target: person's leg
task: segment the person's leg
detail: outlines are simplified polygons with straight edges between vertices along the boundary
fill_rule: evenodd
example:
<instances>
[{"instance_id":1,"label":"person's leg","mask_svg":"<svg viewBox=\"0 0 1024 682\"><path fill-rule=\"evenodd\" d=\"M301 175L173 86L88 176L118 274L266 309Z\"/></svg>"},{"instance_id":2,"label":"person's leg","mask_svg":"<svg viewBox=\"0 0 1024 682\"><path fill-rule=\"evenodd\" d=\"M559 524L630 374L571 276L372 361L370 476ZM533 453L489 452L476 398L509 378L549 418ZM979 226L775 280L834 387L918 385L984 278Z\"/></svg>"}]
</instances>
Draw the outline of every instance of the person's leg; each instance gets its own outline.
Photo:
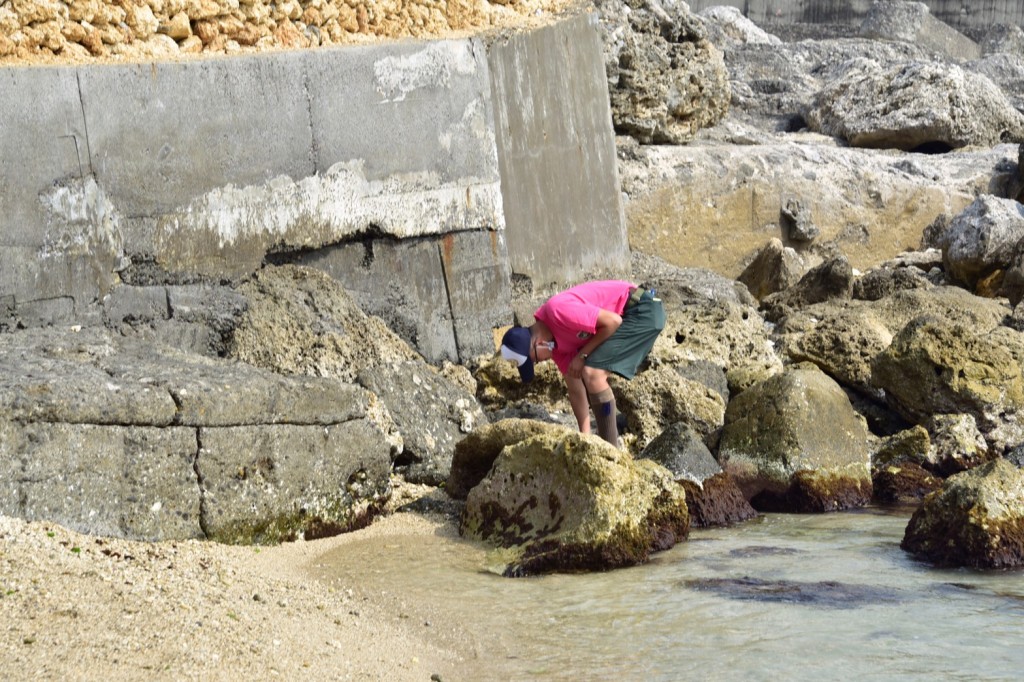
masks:
<instances>
[{"instance_id":1,"label":"person's leg","mask_svg":"<svg viewBox=\"0 0 1024 682\"><path fill-rule=\"evenodd\" d=\"M610 372L599 368L585 367L583 375L588 401L594 412L598 435L614 446L618 447L618 433L616 419L616 407L614 395L608 382Z\"/></svg>"},{"instance_id":2,"label":"person's leg","mask_svg":"<svg viewBox=\"0 0 1024 682\"><path fill-rule=\"evenodd\" d=\"M581 433L591 433L590 412L586 387L582 379L565 376L570 403Z\"/></svg>"}]
</instances>

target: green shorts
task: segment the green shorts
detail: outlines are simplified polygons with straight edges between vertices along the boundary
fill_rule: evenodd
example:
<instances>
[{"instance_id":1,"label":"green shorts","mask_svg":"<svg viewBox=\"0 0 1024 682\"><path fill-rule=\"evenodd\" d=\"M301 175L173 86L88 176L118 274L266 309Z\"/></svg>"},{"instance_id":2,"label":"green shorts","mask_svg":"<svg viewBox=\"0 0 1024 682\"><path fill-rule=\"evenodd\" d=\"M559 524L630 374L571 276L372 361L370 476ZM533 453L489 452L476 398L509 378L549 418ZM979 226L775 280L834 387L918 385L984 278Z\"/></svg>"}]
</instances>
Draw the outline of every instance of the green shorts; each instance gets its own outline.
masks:
<instances>
[{"instance_id":1,"label":"green shorts","mask_svg":"<svg viewBox=\"0 0 1024 682\"><path fill-rule=\"evenodd\" d=\"M607 370L631 380L641 364L652 349L656 339L664 327L666 320L662 301L653 297L650 291L644 291L638 299L631 299L623 313L621 326L589 356L586 362L587 366Z\"/></svg>"}]
</instances>

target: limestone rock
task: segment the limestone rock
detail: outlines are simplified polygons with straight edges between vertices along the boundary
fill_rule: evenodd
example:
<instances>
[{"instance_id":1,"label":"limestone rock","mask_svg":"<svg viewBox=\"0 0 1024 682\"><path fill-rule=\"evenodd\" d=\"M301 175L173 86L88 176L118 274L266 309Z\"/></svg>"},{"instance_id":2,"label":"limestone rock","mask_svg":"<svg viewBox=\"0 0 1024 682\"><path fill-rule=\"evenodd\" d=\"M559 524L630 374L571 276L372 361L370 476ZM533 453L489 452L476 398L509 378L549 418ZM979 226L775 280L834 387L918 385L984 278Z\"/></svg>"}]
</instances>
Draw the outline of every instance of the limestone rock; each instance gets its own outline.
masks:
<instances>
[{"instance_id":1,"label":"limestone rock","mask_svg":"<svg viewBox=\"0 0 1024 682\"><path fill-rule=\"evenodd\" d=\"M793 286L765 297L761 303L761 308L769 321L775 322L782 318L790 310L829 300L851 298L854 276L850 262L844 256L829 260L811 269Z\"/></svg>"},{"instance_id":2,"label":"limestone rock","mask_svg":"<svg viewBox=\"0 0 1024 682\"><path fill-rule=\"evenodd\" d=\"M923 426L915 426L898 433L884 440L881 446L872 458L872 479L874 500L884 504L916 504L928 494L940 488L943 481L925 468L928 463L932 446L928 431Z\"/></svg>"},{"instance_id":3,"label":"limestone rock","mask_svg":"<svg viewBox=\"0 0 1024 682\"><path fill-rule=\"evenodd\" d=\"M1024 381L1020 364L997 336L935 317L925 316L914 320L895 336L891 346L874 359L872 367L872 383L885 391L888 404L911 422L923 423L934 414L968 414L973 416L989 444L999 452L1008 444L1020 442L1024 437L1019 421L1020 411L1024 404Z\"/></svg>"},{"instance_id":4,"label":"limestone rock","mask_svg":"<svg viewBox=\"0 0 1024 682\"><path fill-rule=\"evenodd\" d=\"M729 96L728 78L721 54L708 40L704 26L684 2L673 0L651 3L640 0L601 0L595 3L601 13L605 48L605 59L613 121L616 131L634 137L643 143L666 144L681 144L691 140L699 129L713 125L723 118L728 108Z\"/></svg>"},{"instance_id":5,"label":"limestone rock","mask_svg":"<svg viewBox=\"0 0 1024 682\"><path fill-rule=\"evenodd\" d=\"M928 288L933 285L924 272L917 267L879 267L871 270L855 280L853 284L852 297L859 300L876 301L891 295L897 291L920 288Z\"/></svg>"},{"instance_id":6,"label":"limestone rock","mask_svg":"<svg viewBox=\"0 0 1024 682\"><path fill-rule=\"evenodd\" d=\"M900 546L908 552L940 566L964 566L978 568L1014 568L1024 565L1024 472L1002 458L949 478L941 490L927 497L922 507L912 516Z\"/></svg>"},{"instance_id":7,"label":"limestone rock","mask_svg":"<svg viewBox=\"0 0 1024 682\"><path fill-rule=\"evenodd\" d=\"M845 147L816 134L802 132L773 137L754 144L736 144L725 141L696 142L685 146L640 146L635 154L619 157L621 185L628 198L626 216L631 249L655 255L678 268L703 267L736 279L770 237L784 238L778 223L785 196L798 196L807 205L821 234L809 245L788 244L812 265L842 253L857 270L866 271L919 245L926 229L942 216L954 217L979 196L1004 186L1017 171L1018 145L1003 144L993 148L969 148L938 155L904 155L890 151Z\"/></svg>"},{"instance_id":8,"label":"limestone rock","mask_svg":"<svg viewBox=\"0 0 1024 682\"><path fill-rule=\"evenodd\" d=\"M980 46L983 55L1006 54L1024 56L1024 29L1018 26L1010 24L995 24L986 31L980 42Z\"/></svg>"},{"instance_id":9,"label":"limestone rock","mask_svg":"<svg viewBox=\"0 0 1024 682\"><path fill-rule=\"evenodd\" d=\"M799 365L746 390L731 400L726 412L718 459L756 509L798 512L824 512L863 506L871 499L871 490L867 428L840 387L823 373L809 365Z\"/></svg>"},{"instance_id":10,"label":"limestone rock","mask_svg":"<svg viewBox=\"0 0 1024 682\"><path fill-rule=\"evenodd\" d=\"M531 419L508 418L477 428L458 442L455 447L450 471L445 487L447 494L454 499L465 500L469 492L486 477L497 457L505 447L543 433L560 434L564 437L576 430Z\"/></svg>"},{"instance_id":11,"label":"limestone rock","mask_svg":"<svg viewBox=\"0 0 1024 682\"><path fill-rule=\"evenodd\" d=\"M730 525L756 517L757 513L744 497L735 483L721 468L704 443L699 433L684 423L676 423L669 426L638 455L638 459L651 459L669 470L686 491L686 497L692 527L708 527Z\"/></svg>"},{"instance_id":12,"label":"limestone rock","mask_svg":"<svg viewBox=\"0 0 1024 682\"><path fill-rule=\"evenodd\" d=\"M643 449L668 426L673 423L682 422L690 426L711 446L717 443L718 432L723 422L725 410L725 402L720 394L700 383L685 378L672 367L662 366L643 371L628 382L616 382L617 407L625 415L630 433L635 434L637 449Z\"/></svg>"},{"instance_id":13,"label":"limestone rock","mask_svg":"<svg viewBox=\"0 0 1024 682\"><path fill-rule=\"evenodd\" d=\"M912 43L952 59L967 60L977 58L980 53L980 47L967 37L932 16L927 5L922 2L909 2L905 0L876 0L871 5L859 29L859 35L863 37L882 40L897 40Z\"/></svg>"},{"instance_id":14,"label":"limestone rock","mask_svg":"<svg viewBox=\"0 0 1024 682\"><path fill-rule=\"evenodd\" d=\"M666 302L666 327L656 341L649 358L652 366L665 365L684 365L697 361L709 362L726 370L728 376L738 371L747 370L756 375L763 376L776 373L782 369L782 361L770 341L768 328L755 308L726 301L698 301L676 306Z\"/></svg>"},{"instance_id":15,"label":"limestone rock","mask_svg":"<svg viewBox=\"0 0 1024 682\"><path fill-rule=\"evenodd\" d=\"M394 469L411 482L438 485L448 479L455 446L465 435L488 421L475 397L447 379L425 363L418 361L407 361L390 365L382 365L361 371L356 379L359 384L379 397L402 435L403 449L394 462Z\"/></svg>"},{"instance_id":16,"label":"limestone rock","mask_svg":"<svg viewBox=\"0 0 1024 682\"><path fill-rule=\"evenodd\" d=\"M773 293L785 290L796 283L809 270L800 254L791 247L785 247L780 239L772 238L755 256L738 277L738 280L746 285L755 298L760 300Z\"/></svg>"},{"instance_id":17,"label":"limestone rock","mask_svg":"<svg viewBox=\"0 0 1024 682\"><path fill-rule=\"evenodd\" d=\"M684 491L664 468L648 460L637 461L595 436L573 433L565 435L548 432L503 448L487 477L469 492L460 524L461 534L505 549L496 553L503 575L517 576L556 571L602 570L644 563L653 551L667 549L688 536L689 522Z\"/></svg>"},{"instance_id":18,"label":"limestone rock","mask_svg":"<svg viewBox=\"0 0 1024 682\"><path fill-rule=\"evenodd\" d=\"M236 289L249 301L247 311L233 334L229 349L230 357L280 373L331 377L349 382L354 381L359 371L382 364L421 359L419 355L378 319L367 316L337 282L319 270L294 266L266 267Z\"/></svg>"},{"instance_id":19,"label":"limestone rock","mask_svg":"<svg viewBox=\"0 0 1024 682\"><path fill-rule=\"evenodd\" d=\"M943 259L947 272L954 278L972 288L985 277L998 270L1006 270L1013 262L1017 244L1024 236L1024 208L1016 201L983 194L952 220L946 232L943 250Z\"/></svg>"},{"instance_id":20,"label":"limestone rock","mask_svg":"<svg viewBox=\"0 0 1024 682\"><path fill-rule=\"evenodd\" d=\"M713 6L698 12L698 17L702 20L707 31L709 40L720 49L736 44L759 44L777 46L783 44L779 38L764 31L743 15L739 8L728 6Z\"/></svg>"},{"instance_id":21,"label":"limestone rock","mask_svg":"<svg viewBox=\"0 0 1024 682\"><path fill-rule=\"evenodd\" d=\"M925 62L884 65L866 59L854 59L837 69L832 78L813 99L806 113L807 125L813 130L845 139L851 146L896 149L908 151L923 149L947 150L972 145L992 146L1004 142L1019 142L1024 139L1024 115L1013 107L1000 89L987 78L955 65Z\"/></svg>"},{"instance_id":22,"label":"limestone rock","mask_svg":"<svg viewBox=\"0 0 1024 682\"><path fill-rule=\"evenodd\" d=\"M979 430L973 416L969 414L935 414L929 419L927 426L931 441L926 467L944 477L976 467L992 458L987 444Z\"/></svg>"}]
</instances>

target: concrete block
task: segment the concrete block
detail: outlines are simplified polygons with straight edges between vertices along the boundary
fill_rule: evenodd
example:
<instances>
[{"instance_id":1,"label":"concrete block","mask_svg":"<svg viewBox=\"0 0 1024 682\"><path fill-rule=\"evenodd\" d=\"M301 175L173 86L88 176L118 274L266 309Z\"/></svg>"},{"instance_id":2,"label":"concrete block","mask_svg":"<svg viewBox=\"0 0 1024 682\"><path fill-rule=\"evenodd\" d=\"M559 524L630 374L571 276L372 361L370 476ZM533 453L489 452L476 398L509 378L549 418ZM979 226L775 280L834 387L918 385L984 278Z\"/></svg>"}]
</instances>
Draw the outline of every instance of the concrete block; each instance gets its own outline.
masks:
<instances>
[{"instance_id":1,"label":"concrete block","mask_svg":"<svg viewBox=\"0 0 1024 682\"><path fill-rule=\"evenodd\" d=\"M513 273L526 275L539 285L578 283L581 278L602 274L627 274L629 267L629 251L617 171L617 161L597 14L584 14L543 28L498 39L489 45L488 60L491 69L495 118L509 259Z\"/></svg>"},{"instance_id":2,"label":"concrete block","mask_svg":"<svg viewBox=\"0 0 1024 682\"><path fill-rule=\"evenodd\" d=\"M149 540L181 539L202 537L197 479L193 466L197 448L195 429L103 426L94 425L34 423L5 428L6 436L0 446L0 461L21 460L20 471L8 471L1 484L0 505L9 506L10 488L17 488L20 500L18 515L29 520L49 520L87 534Z\"/></svg>"},{"instance_id":3,"label":"concrete block","mask_svg":"<svg viewBox=\"0 0 1024 682\"><path fill-rule=\"evenodd\" d=\"M360 516L387 491L375 487L386 484L390 467L390 451L379 430L363 419L327 427L293 425L200 429L201 448L197 466L202 487L204 527L212 540L236 544L271 543L303 536L308 538L350 529L362 520Z\"/></svg>"},{"instance_id":4,"label":"concrete block","mask_svg":"<svg viewBox=\"0 0 1024 682\"><path fill-rule=\"evenodd\" d=\"M106 324L120 324L126 321L145 322L168 319L170 315L168 296L166 288L161 286L152 286L144 287L123 285L114 288L103 300L104 316Z\"/></svg>"}]
</instances>

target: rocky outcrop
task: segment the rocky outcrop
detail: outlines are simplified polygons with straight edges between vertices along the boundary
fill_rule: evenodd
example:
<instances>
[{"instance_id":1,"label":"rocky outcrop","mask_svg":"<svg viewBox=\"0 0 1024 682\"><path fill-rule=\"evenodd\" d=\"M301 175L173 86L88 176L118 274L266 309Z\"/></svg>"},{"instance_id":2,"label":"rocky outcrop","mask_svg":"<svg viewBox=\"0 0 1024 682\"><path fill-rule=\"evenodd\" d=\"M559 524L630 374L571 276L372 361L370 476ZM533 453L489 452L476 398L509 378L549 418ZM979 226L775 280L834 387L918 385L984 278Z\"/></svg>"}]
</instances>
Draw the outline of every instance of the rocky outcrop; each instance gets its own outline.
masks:
<instances>
[{"instance_id":1,"label":"rocky outcrop","mask_svg":"<svg viewBox=\"0 0 1024 682\"><path fill-rule=\"evenodd\" d=\"M830 300L849 298L852 293L854 277L849 261L845 257L841 256L826 261L808 271L793 286L766 296L761 302L761 308L768 321L776 322L794 309Z\"/></svg>"},{"instance_id":2,"label":"rocky outcrop","mask_svg":"<svg viewBox=\"0 0 1024 682\"><path fill-rule=\"evenodd\" d=\"M817 512L863 507L871 498L867 428L838 384L812 366L800 365L750 388L729 402L717 459L757 510L770 511Z\"/></svg>"},{"instance_id":3,"label":"rocky outcrop","mask_svg":"<svg viewBox=\"0 0 1024 682\"><path fill-rule=\"evenodd\" d=\"M605 59L613 121L616 131L633 137L643 143L680 144L691 141L699 129L714 125L726 114L729 101L728 77L721 54L707 38L705 27L684 2L648 2L644 0L600 0L595 3L601 13L605 48Z\"/></svg>"},{"instance_id":4,"label":"rocky outcrop","mask_svg":"<svg viewBox=\"0 0 1024 682\"><path fill-rule=\"evenodd\" d=\"M638 459L651 459L669 470L686 492L686 499L692 527L708 527L730 525L756 517L757 513L742 494L733 480L723 471L697 432L684 423L675 423L665 429L638 455Z\"/></svg>"},{"instance_id":5,"label":"rocky outcrop","mask_svg":"<svg viewBox=\"0 0 1024 682\"><path fill-rule=\"evenodd\" d=\"M998 459L973 470L956 475L947 480L942 489L926 498L923 505L912 517L907 527L901 546L907 552L940 566L965 566L977 568L1012 568L1024 565L1024 472L1006 460Z\"/></svg>"},{"instance_id":6,"label":"rocky outcrop","mask_svg":"<svg viewBox=\"0 0 1024 682\"><path fill-rule=\"evenodd\" d=\"M773 237L765 246L758 251L751 261L736 279L746 285L754 297L760 300L771 294L785 290L795 284L809 269L804 258L792 247L785 247L781 239Z\"/></svg>"},{"instance_id":7,"label":"rocky outcrop","mask_svg":"<svg viewBox=\"0 0 1024 682\"><path fill-rule=\"evenodd\" d=\"M469 492L460 523L460 532L466 537L481 540L502 549L493 556L505 576L518 576L555 571L601 570L644 563L652 552L666 549L686 538L690 526L684 492L664 468L650 461L638 461L594 436L571 433L564 435L547 432L503 448L486 478Z\"/></svg>"},{"instance_id":8,"label":"rocky outcrop","mask_svg":"<svg viewBox=\"0 0 1024 682\"><path fill-rule=\"evenodd\" d=\"M804 117L812 130L844 139L852 146L906 150L941 151L973 145L991 146L1004 142L1024 141L1024 115L1013 107L999 88L987 78L954 65L925 62L886 65L865 59L854 59L835 70L831 79L813 99Z\"/></svg>"},{"instance_id":9,"label":"rocky outcrop","mask_svg":"<svg viewBox=\"0 0 1024 682\"><path fill-rule=\"evenodd\" d=\"M699 382L686 378L670 366L662 366L643 371L628 382L616 382L617 407L626 417L629 432L636 436L635 449L641 450L663 431L667 424L682 422L694 429L708 445L714 446L717 442L718 434L724 419L725 401L719 393Z\"/></svg>"},{"instance_id":10,"label":"rocky outcrop","mask_svg":"<svg viewBox=\"0 0 1024 682\"><path fill-rule=\"evenodd\" d=\"M886 438L872 458L872 477L874 500L886 504L918 504L923 497L941 487L942 480L925 469L932 446L928 432L924 427L916 426Z\"/></svg>"},{"instance_id":11,"label":"rocky outcrop","mask_svg":"<svg viewBox=\"0 0 1024 682\"><path fill-rule=\"evenodd\" d=\"M626 202L626 220L632 249L655 255L678 267L704 267L731 278L737 278L772 236L814 264L843 254L852 267L863 272L922 243L923 232L941 216L953 218L980 195L1006 186L1017 170L1018 145L963 149L939 155L901 155L888 151L836 146L832 140L805 132L772 136L735 125L723 124L701 134L706 138L685 146L632 146L620 143L619 169ZM789 242L782 228L782 212L790 196L800 198L820 233L810 244Z\"/></svg>"},{"instance_id":12,"label":"rocky outcrop","mask_svg":"<svg viewBox=\"0 0 1024 682\"><path fill-rule=\"evenodd\" d=\"M230 363L99 330L86 329L72 335L56 329L0 334L0 364L5 378L0 393L0 514L54 521L85 533L147 540L204 538L233 543L261 543L338 533L367 523L388 498L391 449L372 394L358 386L325 378L279 375L238 363Z\"/></svg>"}]
</instances>

